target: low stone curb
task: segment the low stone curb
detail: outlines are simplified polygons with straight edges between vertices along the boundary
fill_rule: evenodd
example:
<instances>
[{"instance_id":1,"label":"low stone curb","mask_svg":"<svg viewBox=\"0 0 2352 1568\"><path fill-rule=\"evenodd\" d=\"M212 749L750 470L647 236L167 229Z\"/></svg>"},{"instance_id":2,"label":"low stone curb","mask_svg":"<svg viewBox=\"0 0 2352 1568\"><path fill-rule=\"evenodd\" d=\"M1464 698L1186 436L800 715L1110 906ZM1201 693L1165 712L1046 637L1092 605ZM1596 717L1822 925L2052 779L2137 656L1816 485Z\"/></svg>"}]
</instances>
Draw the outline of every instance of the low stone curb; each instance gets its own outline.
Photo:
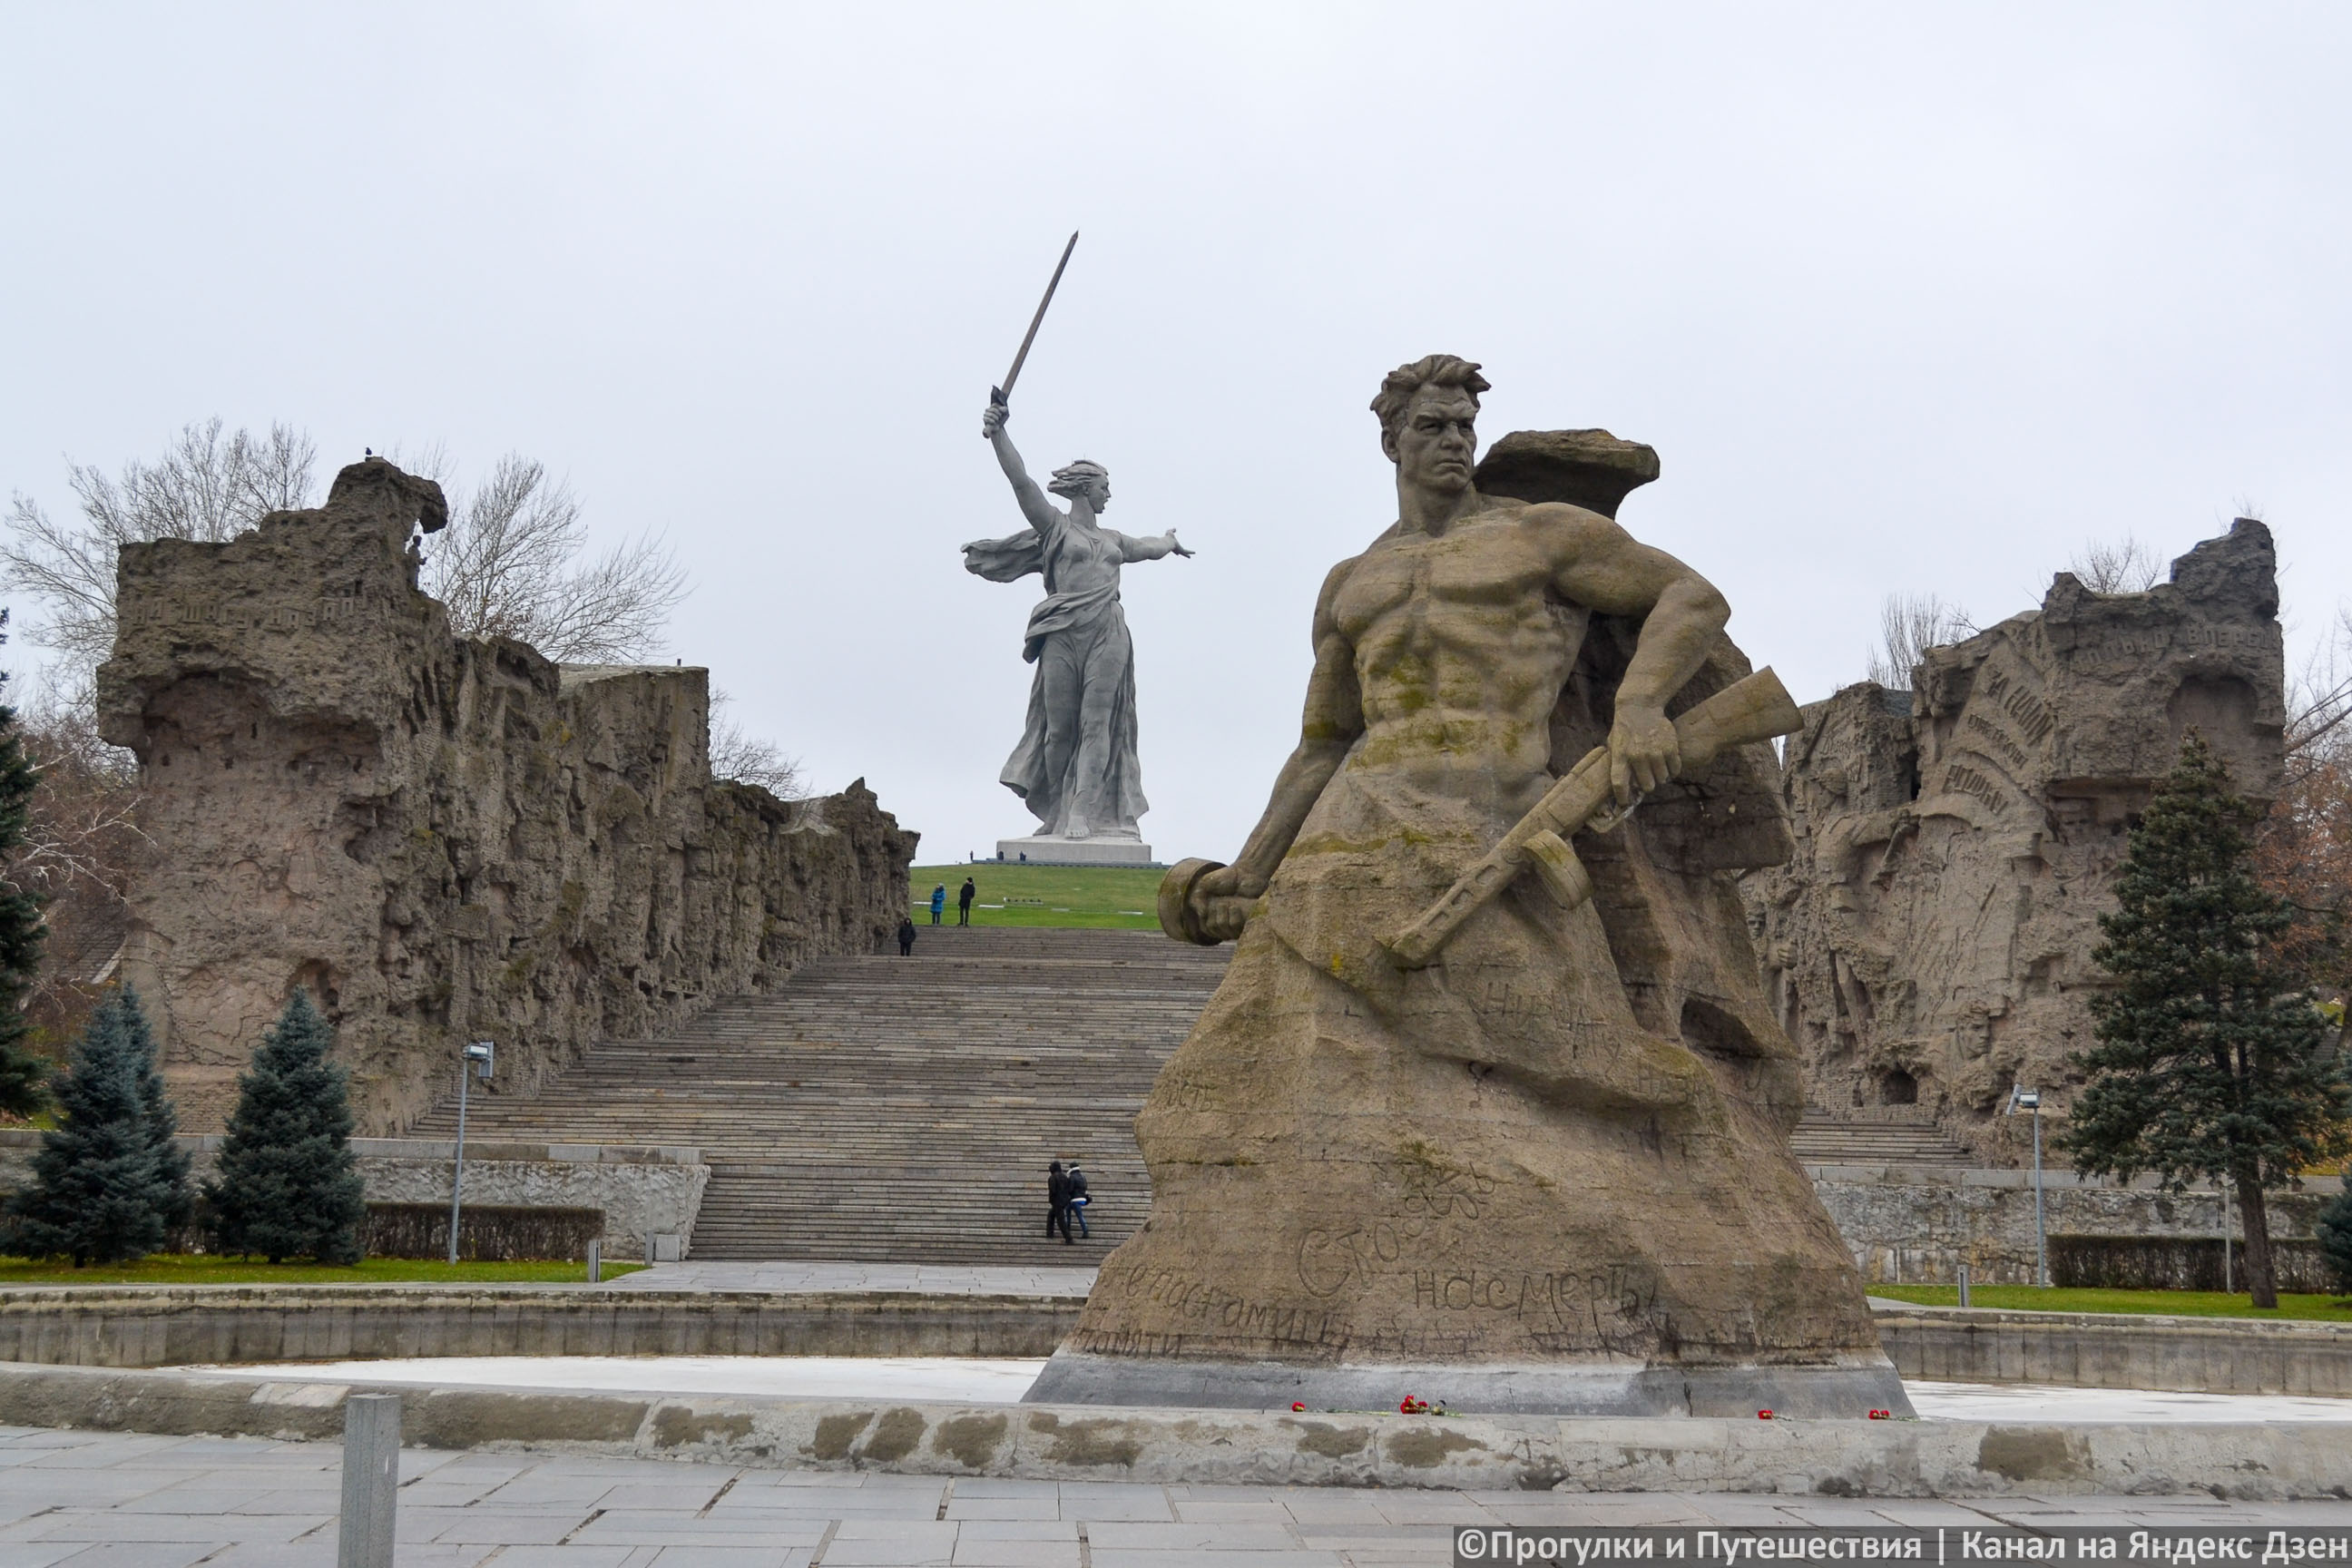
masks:
<instances>
[{"instance_id":1,"label":"low stone curb","mask_svg":"<svg viewBox=\"0 0 2352 1568\"><path fill-rule=\"evenodd\" d=\"M319 1441L341 1436L342 1399L354 1391L399 1394L405 1439L424 1447L528 1447L737 1465L1054 1480L1551 1490L1800 1493L1842 1497L1976 1497L2088 1493L2210 1495L2243 1500L2344 1498L2352 1480L2352 1424L2103 1426L1997 1425L1962 1422L1736 1421L1694 1418L1586 1420L909 1404L343 1384L193 1373L0 1364L0 1422L38 1426Z\"/></svg>"},{"instance_id":2,"label":"low stone curb","mask_svg":"<svg viewBox=\"0 0 2352 1568\"><path fill-rule=\"evenodd\" d=\"M1076 1320L1082 1297L880 1290L614 1290L579 1286L259 1286L31 1287L0 1290L0 1361L119 1368L445 1356L646 1355L806 1355L1042 1358L1052 1354ZM1905 1307L1873 1313L1889 1357L1905 1378L2210 1393L2352 1397L2352 1324Z\"/></svg>"},{"instance_id":3,"label":"low stone curb","mask_svg":"<svg viewBox=\"0 0 2352 1568\"><path fill-rule=\"evenodd\" d=\"M1882 1342L1900 1374L1907 1379L2252 1394L2352 1397L2352 1323L1916 1307L1879 1309L1873 1313Z\"/></svg>"},{"instance_id":4,"label":"low stone curb","mask_svg":"<svg viewBox=\"0 0 2352 1568\"><path fill-rule=\"evenodd\" d=\"M1077 1319L1081 1297L934 1294L874 1290L771 1293L483 1288L215 1287L0 1290L0 1361L110 1368L451 1356L803 1355L1041 1358L1050 1355Z\"/></svg>"}]
</instances>

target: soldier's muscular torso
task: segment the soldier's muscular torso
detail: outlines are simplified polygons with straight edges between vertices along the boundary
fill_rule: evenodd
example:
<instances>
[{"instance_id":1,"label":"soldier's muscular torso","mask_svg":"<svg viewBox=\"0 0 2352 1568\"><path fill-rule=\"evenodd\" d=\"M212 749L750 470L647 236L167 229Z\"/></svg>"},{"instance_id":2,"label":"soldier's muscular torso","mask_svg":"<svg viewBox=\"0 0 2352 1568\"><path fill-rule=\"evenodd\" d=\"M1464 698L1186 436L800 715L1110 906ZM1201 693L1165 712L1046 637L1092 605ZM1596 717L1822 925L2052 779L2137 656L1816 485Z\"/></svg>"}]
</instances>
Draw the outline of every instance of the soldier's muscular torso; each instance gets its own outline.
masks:
<instances>
[{"instance_id":1,"label":"soldier's muscular torso","mask_svg":"<svg viewBox=\"0 0 2352 1568\"><path fill-rule=\"evenodd\" d=\"M1441 794L1489 795L1501 805L1538 795L1549 781L1549 719L1578 652L1588 612L1565 602L1553 586L1559 564L1547 541L1526 526L1527 507L1507 500L1457 521L1441 536L1410 533L1384 540L1350 565L1330 603L1336 629L1353 648L1365 737L1350 765L1405 773Z\"/></svg>"}]
</instances>

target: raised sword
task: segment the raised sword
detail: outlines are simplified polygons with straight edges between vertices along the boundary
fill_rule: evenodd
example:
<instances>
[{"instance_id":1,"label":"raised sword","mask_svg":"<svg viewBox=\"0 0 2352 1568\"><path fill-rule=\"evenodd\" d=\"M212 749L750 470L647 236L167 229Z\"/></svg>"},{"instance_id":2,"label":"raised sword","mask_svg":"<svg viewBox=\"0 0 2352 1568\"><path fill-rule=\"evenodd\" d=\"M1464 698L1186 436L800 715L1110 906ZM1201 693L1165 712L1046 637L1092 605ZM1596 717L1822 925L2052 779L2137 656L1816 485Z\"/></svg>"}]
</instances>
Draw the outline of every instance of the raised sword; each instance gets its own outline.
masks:
<instances>
[{"instance_id":1,"label":"raised sword","mask_svg":"<svg viewBox=\"0 0 2352 1568\"><path fill-rule=\"evenodd\" d=\"M1001 385L992 388L992 402L998 406L1008 406L1009 395L1016 382L1039 328L1078 238L1078 232L1074 230L1058 261L1010 369Z\"/></svg>"}]
</instances>

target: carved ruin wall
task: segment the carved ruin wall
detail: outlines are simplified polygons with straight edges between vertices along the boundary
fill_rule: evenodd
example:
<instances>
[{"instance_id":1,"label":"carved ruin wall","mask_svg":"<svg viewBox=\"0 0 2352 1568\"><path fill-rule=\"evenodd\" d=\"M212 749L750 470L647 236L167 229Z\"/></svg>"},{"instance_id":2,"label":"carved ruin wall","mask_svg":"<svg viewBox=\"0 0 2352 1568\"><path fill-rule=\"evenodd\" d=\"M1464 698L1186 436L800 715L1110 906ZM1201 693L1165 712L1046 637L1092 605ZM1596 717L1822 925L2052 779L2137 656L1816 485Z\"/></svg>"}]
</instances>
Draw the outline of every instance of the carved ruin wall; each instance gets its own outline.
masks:
<instances>
[{"instance_id":1,"label":"carved ruin wall","mask_svg":"<svg viewBox=\"0 0 2352 1568\"><path fill-rule=\"evenodd\" d=\"M560 667L514 640L454 638L443 605L416 588L412 527L440 522L438 489L376 459L343 469L324 509L276 513L228 543L162 541L121 551L115 654L99 674L102 732L137 754L153 861L134 888L121 966L153 1014L185 1129L216 1128L234 1103L234 1079L296 985L309 986L336 1026L363 1132L395 1133L450 1089L459 1045L486 1037L499 1046L497 1092L528 1093L593 1038L643 1038L725 994L772 989L810 955L877 950L900 917L915 841L861 784L829 798L793 803L709 774L707 672L680 667Z\"/></svg>"},{"instance_id":2,"label":"carved ruin wall","mask_svg":"<svg viewBox=\"0 0 2352 1568\"><path fill-rule=\"evenodd\" d=\"M2002 1114L2012 1083L2043 1086L2045 1112L2061 1113L2083 1076L2066 1058L2092 1043L2087 1002L2103 980L2091 958L2134 820L2193 727L2224 757L2241 791L2264 798L2279 784L2284 670L2272 538L2263 523L2242 520L2173 563L2171 581L2141 594L2098 595L2060 574L2039 612L2020 615L1961 644L1927 652L1908 694L1864 682L1810 707L1788 750L1782 786L1797 839L1792 860L1748 877L1744 887L1773 1005L1806 1058L1810 1097L1828 1110L1916 1102L1990 1163L2015 1163L2030 1131Z\"/></svg>"}]
</instances>

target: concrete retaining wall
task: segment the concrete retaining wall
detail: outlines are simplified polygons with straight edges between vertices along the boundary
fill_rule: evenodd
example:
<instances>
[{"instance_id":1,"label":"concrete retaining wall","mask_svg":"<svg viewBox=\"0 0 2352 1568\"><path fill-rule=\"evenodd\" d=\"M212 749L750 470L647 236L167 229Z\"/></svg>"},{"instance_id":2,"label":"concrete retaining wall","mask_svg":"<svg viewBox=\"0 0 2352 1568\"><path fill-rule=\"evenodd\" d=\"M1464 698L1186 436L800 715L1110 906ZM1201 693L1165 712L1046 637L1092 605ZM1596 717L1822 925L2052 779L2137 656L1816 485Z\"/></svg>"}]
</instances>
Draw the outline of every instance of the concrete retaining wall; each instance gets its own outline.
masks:
<instances>
[{"instance_id":1,"label":"concrete retaining wall","mask_svg":"<svg viewBox=\"0 0 2352 1568\"><path fill-rule=\"evenodd\" d=\"M927 1295L892 1291L779 1293L603 1290L587 1289L266 1287L32 1288L0 1292L0 1361L119 1368L410 1357L692 1354L1045 1357L1061 1342L1081 1307L1077 1297ZM1876 1314L1883 1342L1902 1376L1944 1381L2352 1397L2352 1324L1892 1308Z\"/></svg>"},{"instance_id":2,"label":"concrete retaining wall","mask_svg":"<svg viewBox=\"0 0 2352 1568\"><path fill-rule=\"evenodd\" d=\"M516 1445L746 1466L1078 1480L1618 1491L1779 1492L1853 1497L1971 1497L2089 1493L2210 1495L2237 1499L2340 1498L2352 1467L2352 1425L2000 1426L1977 1423L1676 1419L1425 1418L1401 1415L899 1404L349 1384L239 1376L0 1365L0 1421L41 1426L329 1440L341 1436L342 1399L352 1391L398 1394L405 1441L432 1448Z\"/></svg>"},{"instance_id":3,"label":"concrete retaining wall","mask_svg":"<svg viewBox=\"0 0 2352 1568\"><path fill-rule=\"evenodd\" d=\"M775 1355L1040 1357L1050 1355L1076 1318L1079 1299L869 1292L780 1294L416 1288L196 1287L145 1289L63 1287L0 1291L0 1361L119 1368L298 1361L457 1356Z\"/></svg>"},{"instance_id":4,"label":"concrete retaining wall","mask_svg":"<svg viewBox=\"0 0 2352 1568\"><path fill-rule=\"evenodd\" d=\"M1969 1383L2016 1383L2152 1390L2352 1397L2352 1310L2344 1323L1923 1309L1881 1310L1875 1315L1883 1343L1902 1377Z\"/></svg>"},{"instance_id":5,"label":"concrete retaining wall","mask_svg":"<svg viewBox=\"0 0 2352 1568\"><path fill-rule=\"evenodd\" d=\"M675 1234L689 1239L710 1174L698 1147L511 1143L475 1139L467 1142L466 1198L484 1204L602 1208L605 1212L604 1251L616 1260L643 1257L647 1234ZM353 1139L352 1145L369 1201L446 1203L450 1197L455 1144L450 1140ZM41 1134L22 1129L0 1131L0 1194L26 1185ZM215 1135L182 1137L197 1182L213 1175L222 1138Z\"/></svg>"},{"instance_id":6,"label":"concrete retaining wall","mask_svg":"<svg viewBox=\"0 0 2352 1568\"><path fill-rule=\"evenodd\" d=\"M1866 1282L1951 1283L1961 1262L1969 1265L1973 1283L2033 1283L2036 1258L2033 1178L2030 1171L1821 1165L1806 1167L1818 1195L1841 1230ZM2211 1191L2167 1195L2147 1182L2126 1187L2084 1180L2067 1171L2044 1174L2046 1225L2050 1235L2219 1237L2221 1233L2221 1197ZM2339 1177L2312 1177L2300 1193L2271 1194L2268 1207L2272 1235L2282 1239L2308 1238L2318 1206L2343 1188Z\"/></svg>"}]
</instances>

